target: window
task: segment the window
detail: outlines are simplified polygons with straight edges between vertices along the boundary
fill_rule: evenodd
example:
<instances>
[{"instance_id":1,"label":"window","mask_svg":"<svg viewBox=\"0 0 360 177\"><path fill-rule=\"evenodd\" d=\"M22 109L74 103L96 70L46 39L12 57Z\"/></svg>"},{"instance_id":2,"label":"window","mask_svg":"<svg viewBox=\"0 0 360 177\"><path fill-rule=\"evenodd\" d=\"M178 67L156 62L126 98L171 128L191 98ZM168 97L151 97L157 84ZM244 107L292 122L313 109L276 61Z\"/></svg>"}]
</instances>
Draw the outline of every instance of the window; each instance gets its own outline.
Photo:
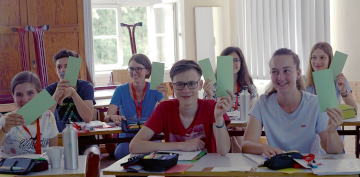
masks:
<instances>
[{"instance_id":1,"label":"window","mask_svg":"<svg viewBox=\"0 0 360 177\"><path fill-rule=\"evenodd\" d=\"M119 23L124 23L131 25L142 21L142 26L137 26L135 29L135 38L137 53L141 53L147 55L151 61L156 61L165 63L165 68L170 68L177 59L178 58L177 39L175 11L175 4L139 5L127 5L125 6L121 4L115 5L100 4L98 0L96 4L92 4L92 17L93 29L94 55L95 75L101 73L108 72L118 68L127 68L128 62L132 54L130 41L129 32L127 27L121 27ZM134 29L131 26L131 31Z\"/></svg>"}]
</instances>

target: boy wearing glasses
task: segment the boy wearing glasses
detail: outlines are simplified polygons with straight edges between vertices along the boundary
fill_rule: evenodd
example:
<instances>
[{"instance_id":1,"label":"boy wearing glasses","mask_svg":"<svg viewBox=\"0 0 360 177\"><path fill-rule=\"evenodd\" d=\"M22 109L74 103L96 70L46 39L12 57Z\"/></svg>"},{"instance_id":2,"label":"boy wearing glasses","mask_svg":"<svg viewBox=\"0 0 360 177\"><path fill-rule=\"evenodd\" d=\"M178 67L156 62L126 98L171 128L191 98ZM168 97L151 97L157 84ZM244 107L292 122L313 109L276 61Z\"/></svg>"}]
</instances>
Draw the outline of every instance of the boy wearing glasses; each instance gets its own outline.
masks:
<instances>
[{"instance_id":1,"label":"boy wearing glasses","mask_svg":"<svg viewBox=\"0 0 360 177\"><path fill-rule=\"evenodd\" d=\"M172 100L160 103L156 108L144 126L133 139L130 144L130 153L144 153L154 151L167 150L196 151L205 149L210 153L218 153L223 156L230 151L230 139L225 125L229 124L230 120L226 113L232 106L232 100L235 96L229 89L228 92L231 96L222 96L219 101L198 99L198 91L202 89L203 82L201 79L202 71L200 67L196 62L189 60L182 60L175 63L171 68L170 75L172 82L172 88L177 98ZM149 141L155 134L164 133L166 143Z\"/></svg>"}]
</instances>

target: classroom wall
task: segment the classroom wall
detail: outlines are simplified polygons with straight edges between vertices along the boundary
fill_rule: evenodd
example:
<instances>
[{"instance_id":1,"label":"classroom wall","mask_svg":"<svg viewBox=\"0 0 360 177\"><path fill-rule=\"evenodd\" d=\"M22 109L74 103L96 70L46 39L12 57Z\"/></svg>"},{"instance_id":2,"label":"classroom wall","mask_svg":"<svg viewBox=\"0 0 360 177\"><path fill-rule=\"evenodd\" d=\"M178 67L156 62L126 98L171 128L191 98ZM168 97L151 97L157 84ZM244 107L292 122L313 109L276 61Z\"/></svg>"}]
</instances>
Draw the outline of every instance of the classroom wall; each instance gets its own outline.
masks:
<instances>
[{"instance_id":1,"label":"classroom wall","mask_svg":"<svg viewBox=\"0 0 360 177\"><path fill-rule=\"evenodd\" d=\"M333 50L338 50L347 54L348 54L348 58L344 68L343 72L349 81L360 81L360 72L359 68L360 64L359 54L360 40L360 13L359 9L360 5L360 0L348 0L344 1L340 0L332 0L331 12L333 12L333 19L331 24L332 32L332 42Z\"/></svg>"}]
</instances>

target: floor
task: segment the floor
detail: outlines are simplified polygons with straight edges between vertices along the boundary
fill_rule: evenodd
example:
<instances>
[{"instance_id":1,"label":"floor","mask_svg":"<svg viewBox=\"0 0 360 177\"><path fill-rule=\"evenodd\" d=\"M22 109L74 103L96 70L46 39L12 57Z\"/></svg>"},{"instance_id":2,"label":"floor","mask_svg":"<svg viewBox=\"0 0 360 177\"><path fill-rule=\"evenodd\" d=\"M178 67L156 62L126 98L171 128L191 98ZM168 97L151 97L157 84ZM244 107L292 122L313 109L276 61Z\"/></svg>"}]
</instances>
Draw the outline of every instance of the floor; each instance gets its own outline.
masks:
<instances>
[{"instance_id":1,"label":"floor","mask_svg":"<svg viewBox=\"0 0 360 177\"><path fill-rule=\"evenodd\" d=\"M355 154L355 136L345 136L345 153L348 154ZM103 169L109 166L116 161L115 160L115 159L109 157L107 153L101 155L101 162L100 166L102 170ZM355 127L351 126L345 126L345 130L355 130ZM113 175L102 175L102 173L101 173L100 177L116 177Z\"/></svg>"}]
</instances>

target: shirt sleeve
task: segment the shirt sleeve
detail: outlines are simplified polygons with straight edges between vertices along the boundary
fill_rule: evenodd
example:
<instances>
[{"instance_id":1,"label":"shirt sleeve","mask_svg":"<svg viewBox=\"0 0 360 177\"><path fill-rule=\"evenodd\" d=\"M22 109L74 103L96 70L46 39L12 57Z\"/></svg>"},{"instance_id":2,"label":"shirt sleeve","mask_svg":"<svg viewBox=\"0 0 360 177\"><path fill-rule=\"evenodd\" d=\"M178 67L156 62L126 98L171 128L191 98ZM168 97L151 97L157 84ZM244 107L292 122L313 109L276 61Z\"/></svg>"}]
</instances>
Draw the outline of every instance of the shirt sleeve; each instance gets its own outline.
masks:
<instances>
[{"instance_id":1,"label":"shirt sleeve","mask_svg":"<svg viewBox=\"0 0 360 177\"><path fill-rule=\"evenodd\" d=\"M256 118L262 123L262 117L260 105L261 99L257 99L259 100L255 101L254 105L252 107L249 112L249 116L250 115Z\"/></svg>"},{"instance_id":2,"label":"shirt sleeve","mask_svg":"<svg viewBox=\"0 0 360 177\"><path fill-rule=\"evenodd\" d=\"M168 112L164 109L164 104L167 102L161 102L155 109L146 122L145 125L146 126L155 132L155 134L159 134L159 133L163 132L164 128L163 129L164 123L164 112Z\"/></svg>"},{"instance_id":3,"label":"shirt sleeve","mask_svg":"<svg viewBox=\"0 0 360 177\"><path fill-rule=\"evenodd\" d=\"M347 91L352 92L352 90L348 81L347 80L346 86L346 90L349 90Z\"/></svg>"},{"instance_id":4,"label":"shirt sleeve","mask_svg":"<svg viewBox=\"0 0 360 177\"><path fill-rule=\"evenodd\" d=\"M118 86L115 90L111 100L110 104L113 104L119 107L122 103L120 102L122 102L121 97L121 86Z\"/></svg>"},{"instance_id":5,"label":"shirt sleeve","mask_svg":"<svg viewBox=\"0 0 360 177\"><path fill-rule=\"evenodd\" d=\"M53 95L55 91L57 86L57 82L55 83L54 83L50 85L49 85L46 87L45 88L51 96L52 95Z\"/></svg>"},{"instance_id":6,"label":"shirt sleeve","mask_svg":"<svg viewBox=\"0 0 360 177\"><path fill-rule=\"evenodd\" d=\"M81 96L84 101L87 100L92 100L94 105L96 104L95 100L94 99L94 88L91 83L87 82L86 83L85 85L84 83L84 88L81 92Z\"/></svg>"},{"instance_id":7,"label":"shirt sleeve","mask_svg":"<svg viewBox=\"0 0 360 177\"><path fill-rule=\"evenodd\" d=\"M161 99L163 99L163 97L162 93L161 93L156 90L156 101L159 102L160 102Z\"/></svg>"}]
</instances>

